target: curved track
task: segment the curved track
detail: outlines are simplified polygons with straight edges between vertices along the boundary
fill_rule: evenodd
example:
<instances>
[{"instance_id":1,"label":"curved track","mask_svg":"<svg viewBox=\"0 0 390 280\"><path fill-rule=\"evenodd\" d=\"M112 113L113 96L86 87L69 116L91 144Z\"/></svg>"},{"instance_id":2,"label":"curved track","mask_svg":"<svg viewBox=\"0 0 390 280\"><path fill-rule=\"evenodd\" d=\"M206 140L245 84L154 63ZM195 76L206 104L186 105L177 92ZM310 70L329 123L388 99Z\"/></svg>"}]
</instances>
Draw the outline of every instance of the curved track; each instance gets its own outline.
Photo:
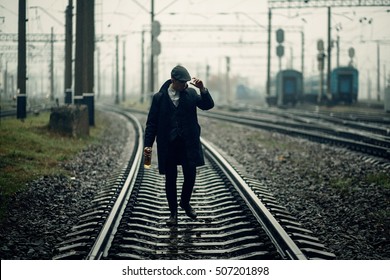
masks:
<instances>
[{"instance_id":1,"label":"curved track","mask_svg":"<svg viewBox=\"0 0 390 280\"><path fill-rule=\"evenodd\" d=\"M178 227L168 227L165 222L169 215L164 190L164 179L155 167L145 171L141 165L142 155L142 129L135 118L127 114L138 131L136 146L127 167L113 176L112 180L105 190L95 200L95 208L87 212L59 249L59 253L56 259L318 259L331 259L335 257L307 230L302 228L298 222L289 214L285 208L280 206L269 193L267 187L253 179L243 177L206 141L202 139L206 157L206 165L198 169L198 173L191 204L197 209L198 219L193 221L186 217L183 211L179 211ZM183 180L181 172L179 172L179 184Z\"/></svg>"}]
</instances>

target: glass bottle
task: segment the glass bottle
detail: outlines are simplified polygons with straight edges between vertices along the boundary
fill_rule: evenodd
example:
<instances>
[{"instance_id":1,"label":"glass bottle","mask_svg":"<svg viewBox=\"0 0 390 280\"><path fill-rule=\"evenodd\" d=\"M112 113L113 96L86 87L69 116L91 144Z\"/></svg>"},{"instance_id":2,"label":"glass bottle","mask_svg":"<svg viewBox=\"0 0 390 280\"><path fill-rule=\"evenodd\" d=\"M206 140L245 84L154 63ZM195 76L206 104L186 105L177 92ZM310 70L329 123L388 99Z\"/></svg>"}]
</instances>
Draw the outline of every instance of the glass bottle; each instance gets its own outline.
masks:
<instances>
[{"instance_id":1,"label":"glass bottle","mask_svg":"<svg viewBox=\"0 0 390 280\"><path fill-rule=\"evenodd\" d=\"M152 149L151 147L145 147L144 150L144 168L149 169L151 165Z\"/></svg>"}]
</instances>

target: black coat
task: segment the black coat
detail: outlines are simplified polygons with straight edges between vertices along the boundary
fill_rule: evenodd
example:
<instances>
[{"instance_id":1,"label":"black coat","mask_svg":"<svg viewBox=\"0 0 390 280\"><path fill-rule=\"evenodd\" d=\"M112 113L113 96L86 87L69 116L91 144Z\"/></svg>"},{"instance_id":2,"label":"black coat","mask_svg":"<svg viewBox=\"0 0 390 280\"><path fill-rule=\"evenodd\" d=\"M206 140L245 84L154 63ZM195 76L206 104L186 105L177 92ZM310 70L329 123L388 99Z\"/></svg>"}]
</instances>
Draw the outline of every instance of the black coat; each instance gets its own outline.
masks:
<instances>
[{"instance_id":1,"label":"black coat","mask_svg":"<svg viewBox=\"0 0 390 280\"><path fill-rule=\"evenodd\" d=\"M209 92L204 92L199 95L195 89L188 88L180 93L179 105L175 108L169 95L168 90L171 80L167 80L163 85L159 91L153 95L152 102L146 123L144 145L146 147L152 147L156 138L157 145L158 165L160 174L165 174L165 163L168 156L168 151L170 127L170 117L176 108L177 116L182 125L182 133L181 137L184 138L186 154L189 164L197 166L204 165L204 158L200 140L201 129L198 123L197 114L197 107L203 110L208 110L214 107L214 102Z\"/></svg>"}]
</instances>

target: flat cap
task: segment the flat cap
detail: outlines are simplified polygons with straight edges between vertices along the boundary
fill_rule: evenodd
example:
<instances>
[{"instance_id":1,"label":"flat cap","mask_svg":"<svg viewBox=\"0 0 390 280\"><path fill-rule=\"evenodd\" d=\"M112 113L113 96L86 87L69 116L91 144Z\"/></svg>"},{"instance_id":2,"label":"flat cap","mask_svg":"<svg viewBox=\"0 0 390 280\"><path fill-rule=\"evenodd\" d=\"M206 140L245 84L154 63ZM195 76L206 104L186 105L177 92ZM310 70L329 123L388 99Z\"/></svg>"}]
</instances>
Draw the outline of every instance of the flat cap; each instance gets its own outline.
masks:
<instances>
[{"instance_id":1,"label":"flat cap","mask_svg":"<svg viewBox=\"0 0 390 280\"><path fill-rule=\"evenodd\" d=\"M191 79L191 77L187 69L180 65L178 65L174 67L171 72L171 77L172 77L177 80L182 81L190 81Z\"/></svg>"}]
</instances>

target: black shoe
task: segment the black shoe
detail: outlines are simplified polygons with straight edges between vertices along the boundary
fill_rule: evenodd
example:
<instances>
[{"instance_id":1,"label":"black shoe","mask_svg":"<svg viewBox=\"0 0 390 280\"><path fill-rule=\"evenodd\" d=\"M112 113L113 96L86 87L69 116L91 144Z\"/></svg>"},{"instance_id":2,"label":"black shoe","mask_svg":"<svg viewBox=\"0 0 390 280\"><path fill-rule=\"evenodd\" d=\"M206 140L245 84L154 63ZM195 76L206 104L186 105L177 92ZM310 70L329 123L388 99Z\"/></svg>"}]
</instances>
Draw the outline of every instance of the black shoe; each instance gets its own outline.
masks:
<instances>
[{"instance_id":1,"label":"black shoe","mask_svg":"<svg viewBox=\"0 0 390 280\"><path fill-rule=\"evenodd\" d=\"M183 205L180 201L180 207L185 211L186 215L192 219L196 219L197 218L197 214L190 204L186 205Z\"/></svg>"},{"instance_id":2,"label":"black shoe","mask_svg":"<svg viewBox=\"0 0 390 280\"><path fill-rule=\"evenodd\" d=\"M169 226L173 226L177 225L177 221L178 217L177 218L177 213L173 214L171 214L169 218L166 222L167 225Z\"/></svg>"}]
</instances>

